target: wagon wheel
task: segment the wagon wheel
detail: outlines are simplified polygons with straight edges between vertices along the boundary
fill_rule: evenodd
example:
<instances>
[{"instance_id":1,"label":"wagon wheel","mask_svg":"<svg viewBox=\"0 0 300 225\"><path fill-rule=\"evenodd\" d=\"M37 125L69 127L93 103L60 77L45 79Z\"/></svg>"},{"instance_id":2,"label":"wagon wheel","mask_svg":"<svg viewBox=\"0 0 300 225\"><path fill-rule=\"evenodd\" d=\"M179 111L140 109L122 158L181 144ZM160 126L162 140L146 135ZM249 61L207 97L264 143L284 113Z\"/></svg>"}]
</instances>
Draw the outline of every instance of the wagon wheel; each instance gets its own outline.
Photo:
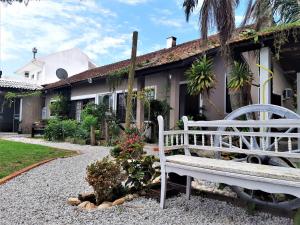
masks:
<instances>
[{"instance_id":1,"label":"wagon wheel","mask_svg":"<svg viewBox=\"0 0 300 225\"><path fill-rule=\"evenodd\" d=\"M282 194L272 194L260 191L247 189L235 186L231 186L232 190L236 192L239 197L247 201L252 202L258 205L277 207L290 210L300 208L300 199L290 195ZM285 118L288 119L300 119L299 115L285 108L273 105L249 105L234 111L225 117L225 120L259 120L262 115L264 118L275 119ZM276 166L291 167L297 168L297 164L289 159L278 157L267 157L263 156L253 155L248 156L239 154L227 154L226 158L230 157L231 161L232 160L248 163L256 163ZM250 141L246 138L242 138L243 144L243 148L250 149ZM229 130L238 132L242 129L228 127L228 128L221 127L217 129L220 131ZM274 147L274 140L270 139L266 149L271 151ZM260 142L254 138L253 142L253 146L260 149ZM292 131L292 129L287 129L279 131L288 133ZM214 144L218 146L221 140L216 140ZM253 131L253 128L248 128L247 127L248 131ZM271 129L266 129L265 132L271 132ZM222 144L226 144L226 142L222 140ZM283 145L282 148L287 147ZM236 146L240 146L237 143Z\"/></svg>"}]
</instances>

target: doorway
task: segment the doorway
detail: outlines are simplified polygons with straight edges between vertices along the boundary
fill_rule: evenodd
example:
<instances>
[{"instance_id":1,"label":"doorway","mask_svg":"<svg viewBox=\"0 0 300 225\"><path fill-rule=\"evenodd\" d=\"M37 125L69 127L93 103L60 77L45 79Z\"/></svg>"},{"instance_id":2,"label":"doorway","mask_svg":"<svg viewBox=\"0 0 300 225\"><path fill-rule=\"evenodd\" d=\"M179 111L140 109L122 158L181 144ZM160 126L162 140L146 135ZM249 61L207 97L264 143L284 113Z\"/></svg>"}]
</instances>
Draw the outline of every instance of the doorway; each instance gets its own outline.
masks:
<instances>
[{"instance_id":1,"label":"doorway","mask_svg":"<svg viewBox=\"0 0 300 225\"><path fill-rule=\"evenodd\" d=\"M194 118L192 119L197 119L199 116L199 111L200 107L199 105L200 99L199 95L197 95L193 96L189 94L187 88L187 84L180 84L179 97L179 115L180 119L182 116L191 116Z\"/></svg>"}]
</instances>

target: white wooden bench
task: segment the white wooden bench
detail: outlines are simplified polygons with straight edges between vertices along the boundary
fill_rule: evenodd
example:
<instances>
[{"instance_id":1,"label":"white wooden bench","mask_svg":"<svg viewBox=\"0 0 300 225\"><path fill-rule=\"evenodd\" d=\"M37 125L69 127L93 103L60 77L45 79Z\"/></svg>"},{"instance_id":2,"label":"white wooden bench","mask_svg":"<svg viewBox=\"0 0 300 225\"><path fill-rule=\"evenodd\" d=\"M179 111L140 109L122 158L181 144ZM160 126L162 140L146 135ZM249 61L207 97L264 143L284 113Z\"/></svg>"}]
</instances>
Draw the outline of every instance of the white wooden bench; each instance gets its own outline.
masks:
<instances>
[{"instance_id":1,"label":"white wooden bench","mask_svg":"<svg viewBox=\"0 0 300 225\"><path fill-rule=\"evenodd\" d=\"M229 154L234 153L251 156L255 156L259 159L264 156L300 159L300 150L296 144L300 137L300 119L280 119L258 120L229 120L207 121L188 121L188 117L183 117L184 126L184 130L164 131L164 121L162 116L158 116L159 130L159 151L161 167L161 196L160 207L164 209L165 205L167 178L167 174L171 172L181 175L187 176L186 194L188 199L190 198L191 188L191 177L218 183L223 183L232 186L237 186L253 190L259 190L270 193L282 193L292 195L300 198L300 170L296 168L257 164L246 163L238 160L223 160L220 153L225 153ZM195 151L206 151L215 153L216 157L212 158L199 157L191 156L191 150ZM169 152L178 149L184 149L185 155L176 155L166 156L165 152Z\"/></svg>"}]
</instances>

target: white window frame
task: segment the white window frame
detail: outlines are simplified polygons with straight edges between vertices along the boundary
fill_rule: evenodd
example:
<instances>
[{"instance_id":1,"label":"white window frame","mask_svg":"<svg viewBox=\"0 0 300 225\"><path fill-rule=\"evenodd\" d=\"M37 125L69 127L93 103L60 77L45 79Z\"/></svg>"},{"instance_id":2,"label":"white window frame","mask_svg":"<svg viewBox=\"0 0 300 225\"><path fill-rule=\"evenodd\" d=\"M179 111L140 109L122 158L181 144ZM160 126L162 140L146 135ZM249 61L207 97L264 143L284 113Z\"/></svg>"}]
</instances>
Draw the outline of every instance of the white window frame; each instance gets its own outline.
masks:
<instances>
[{"instance_id":1,"label":"white window frame","mask_svg":"<svg viewBox=\"0 0 300 225\"><path fill-rule=\"evenodd\" d=\"M71 101L82 100L86 99L90 99L94 98L96 103L96 94L88 94L86 95L72 96L71 97Z\"/></svg>"},{"instance_id":2,"label":"white window frame","mask_svg":"<svg viewBox=\"0 0 300 225\"><path fill-rule=\"evenodd\" d=\"M75 110L75 118L77 122L80 122L81 120L81 115L82 111L83 103L81 100L77 100L79 101L76 101ZM80 113L78 113L77 109L79 108L77 108L80 103Z\"/></svg>"},{"instance_id":3,"label":"white window frame","mask_svg":"<svg viewBox=\"0 0 300 225\"><path fill-rule=\"evenodd\" d=\"M115 93L113 92L103 92L101 93L96 94L95 100L95 104L99 105L97 104L99 104L99 96L111 95L112 97L112 110L115 111L116 109L115 105L116 107L115 100L116 102Z\"/></svg>"},{"instance_id":4,"label":"white window frame","mask_svg":"<svg viewBox=\"0 0 300 225\"><path fill-rule=\"evenodd\" d=\"M144 90L145 88L145 90L150 89L154 89L154 98L156 101L157 97L157 85L151 85L149 86L145 86Z\"/></svg>"}]
</instances>

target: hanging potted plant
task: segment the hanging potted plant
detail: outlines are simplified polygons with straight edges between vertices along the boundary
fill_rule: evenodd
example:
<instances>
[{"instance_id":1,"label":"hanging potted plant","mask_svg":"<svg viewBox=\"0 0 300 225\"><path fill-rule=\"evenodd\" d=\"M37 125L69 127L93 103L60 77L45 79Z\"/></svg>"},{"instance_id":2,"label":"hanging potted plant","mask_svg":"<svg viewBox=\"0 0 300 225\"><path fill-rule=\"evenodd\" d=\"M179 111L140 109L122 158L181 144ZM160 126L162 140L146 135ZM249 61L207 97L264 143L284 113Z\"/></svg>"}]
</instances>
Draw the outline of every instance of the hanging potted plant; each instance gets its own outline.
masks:
<instances>
[{"instance_id":1,"label":"hanging potted plant","mask_svg":"<svg viewBox=\"0 0 300 225\"><path fill-rule=\"evenodd\" d=\"M230 91L230 95L232 110L234 110L243 106L250 104L252 104L251 91L251 87L253 78L253 74L250 70L247 64L243 62L234 61L231 70L230 74L229 72L230 78L228 83L228 87Z\"/></svg>"}]
</instances>

